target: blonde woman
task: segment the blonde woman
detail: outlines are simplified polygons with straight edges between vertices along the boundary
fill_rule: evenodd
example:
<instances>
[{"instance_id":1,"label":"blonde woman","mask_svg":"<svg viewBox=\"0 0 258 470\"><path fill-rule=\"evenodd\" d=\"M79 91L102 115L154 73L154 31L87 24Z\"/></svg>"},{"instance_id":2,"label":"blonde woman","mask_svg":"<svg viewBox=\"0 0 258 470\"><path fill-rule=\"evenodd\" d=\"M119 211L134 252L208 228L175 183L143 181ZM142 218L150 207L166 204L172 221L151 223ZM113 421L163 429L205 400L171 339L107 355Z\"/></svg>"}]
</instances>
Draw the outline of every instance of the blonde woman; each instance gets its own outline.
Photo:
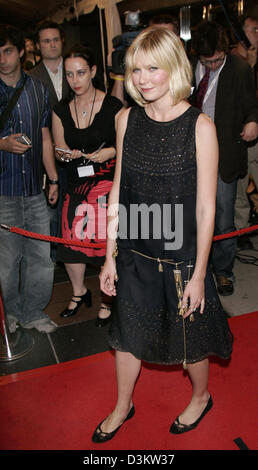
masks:
<instances>
[{"instance_id":1,"label":"blonde woman","mask_svg":"<svg viewBox=\"0 0 258 470\"><path fill-rule=\"evenodd\" d=\"M187 368L192 384L192 398L189 404L174 421L170 428L170 433L183 433L195 428L214 404L208 389L209 355L217 355L223 358L229 358L232 348L232 337L218 297L212 275L208 267L208 259L213 235L218 159L218 147L214 125L209 118L187 102L191 86L191 68L180 40L176 35L164 29L152 27L139 34L130 47L126 56L126 88L138 105L123 111L118 120L117 135L117 161L114 182L109 198L108 217L109 222L106 260L100 276L101 288L105 294L115 296L115 304L110 333L110 344L116 351L116 360L118 399L114 410L97 427L92 438L94 442L101 443L113 438L123 423L134 416L133 390L140 372L142 360L160 364L182 364ZM119 231L117 235L118 254L115 266L113 254L116 247L116 235L113 228L117 226L115 207L119 207Z\"/></svg>"}]
</instances>

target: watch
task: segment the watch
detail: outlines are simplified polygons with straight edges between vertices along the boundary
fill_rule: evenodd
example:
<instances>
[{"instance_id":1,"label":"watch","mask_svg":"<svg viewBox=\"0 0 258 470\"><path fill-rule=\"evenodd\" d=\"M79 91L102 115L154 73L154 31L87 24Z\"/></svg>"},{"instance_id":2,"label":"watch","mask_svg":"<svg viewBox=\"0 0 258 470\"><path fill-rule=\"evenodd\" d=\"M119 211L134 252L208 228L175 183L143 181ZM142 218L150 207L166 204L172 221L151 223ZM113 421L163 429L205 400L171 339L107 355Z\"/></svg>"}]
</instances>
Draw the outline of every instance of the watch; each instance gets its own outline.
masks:
<instances>
[{"instance_id":1,"label":"watch","mask_svg":"<svg viewBox=\"0 0 258 470\"><path fill-rule=\"evenodd\" d=\"M48 182L49 184L54 185L59 185L59 180L53 180L49 179Z\"/></svg>"}]
</instances>

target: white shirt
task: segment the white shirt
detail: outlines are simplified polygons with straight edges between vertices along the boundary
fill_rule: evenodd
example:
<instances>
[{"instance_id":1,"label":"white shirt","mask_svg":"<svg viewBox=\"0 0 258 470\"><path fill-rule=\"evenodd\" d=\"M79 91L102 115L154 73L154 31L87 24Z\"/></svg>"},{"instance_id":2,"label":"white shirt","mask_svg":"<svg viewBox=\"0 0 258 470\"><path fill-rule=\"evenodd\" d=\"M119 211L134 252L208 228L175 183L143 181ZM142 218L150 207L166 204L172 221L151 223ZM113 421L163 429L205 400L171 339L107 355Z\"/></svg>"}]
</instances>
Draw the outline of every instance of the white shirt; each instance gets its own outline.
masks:
<instances>
[{"instance_id":1,"label":"white shirt","mask_svg":"<svg viewBox=\"0 0 258 470\"><path fill-rule=\"evenodd\" d=\"M58 66L58 69L56 73L52 72L47 66L45 62L43 61L46 68L48 72L56 92L59 101L62 97L62 91L63 71L63 59L61 56L61 60Z\"/></svg>"},{"instance_id":2,"label":"white shirt","mask_svg":"<svg viewBox=\"0 0 258 470\"><path fill-rule=\"evenodd\" d=\"M204 98L203 103L202 111L210 117L214 122L215 112L215 105L217 88L219 75L225 64L226 60L226 56L220 68L214 71L210 70L209 82L208 83L208 88ZM205 67L198 61L196 69L196 79L197 87L203 76L205 72Z\"/></svg>"}]
</instances>

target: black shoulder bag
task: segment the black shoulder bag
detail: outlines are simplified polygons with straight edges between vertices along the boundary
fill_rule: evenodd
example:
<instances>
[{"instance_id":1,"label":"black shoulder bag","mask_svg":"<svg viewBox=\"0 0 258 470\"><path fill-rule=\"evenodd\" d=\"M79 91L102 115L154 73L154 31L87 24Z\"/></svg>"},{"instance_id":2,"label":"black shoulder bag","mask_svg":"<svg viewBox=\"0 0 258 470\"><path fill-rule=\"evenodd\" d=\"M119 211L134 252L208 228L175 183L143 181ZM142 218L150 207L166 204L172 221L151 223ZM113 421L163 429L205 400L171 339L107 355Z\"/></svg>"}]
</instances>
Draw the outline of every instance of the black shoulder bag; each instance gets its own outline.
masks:
<instances>
[{"instance_id":1,"label":"black shoulder bag","mask_svg":"<svg viewBox=\"0 0 258 470\"><path fill-rule=\"evenodd\" d=\"M4 111L0 117L0 133L4 128L5 124L9 118L15 105L16 104L23 89L25 85L27 79L27 75L26 74L22 84L22 85L20 88L16 89L12 97L8 103L7 107Z\"/></svg>"}]
</instances>

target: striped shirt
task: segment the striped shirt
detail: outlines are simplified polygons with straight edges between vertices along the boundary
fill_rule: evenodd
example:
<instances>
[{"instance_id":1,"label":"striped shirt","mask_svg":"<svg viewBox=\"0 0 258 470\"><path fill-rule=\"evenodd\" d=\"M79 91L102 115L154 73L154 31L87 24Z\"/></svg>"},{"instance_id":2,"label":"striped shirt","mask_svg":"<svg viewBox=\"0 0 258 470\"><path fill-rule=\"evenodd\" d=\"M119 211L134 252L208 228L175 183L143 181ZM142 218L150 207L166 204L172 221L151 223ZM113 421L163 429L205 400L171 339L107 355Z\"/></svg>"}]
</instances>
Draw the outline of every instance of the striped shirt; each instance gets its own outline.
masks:
<instances>
[{"instance_id":1,"label":"striped shirt","mask_svg":"<svg viewBox=\"0 0 258 470\"><path fill-rule=\"evenodd\" d=\"M48 88L36 78L28 76L23 90L4 128L0 133L0 138L13 134L20 133L26 134L32 140L32 147L22 155L0 150L0 196L29 196L39 194L42 190L43 175L42 152L42 128L50 127L51 123L51 112L48 97ZM25 74L21 70L21 77L15 88L7 86L0 78L0 115L3 113L16 88L21 87Z\"/></svg>"}]
</instances>

